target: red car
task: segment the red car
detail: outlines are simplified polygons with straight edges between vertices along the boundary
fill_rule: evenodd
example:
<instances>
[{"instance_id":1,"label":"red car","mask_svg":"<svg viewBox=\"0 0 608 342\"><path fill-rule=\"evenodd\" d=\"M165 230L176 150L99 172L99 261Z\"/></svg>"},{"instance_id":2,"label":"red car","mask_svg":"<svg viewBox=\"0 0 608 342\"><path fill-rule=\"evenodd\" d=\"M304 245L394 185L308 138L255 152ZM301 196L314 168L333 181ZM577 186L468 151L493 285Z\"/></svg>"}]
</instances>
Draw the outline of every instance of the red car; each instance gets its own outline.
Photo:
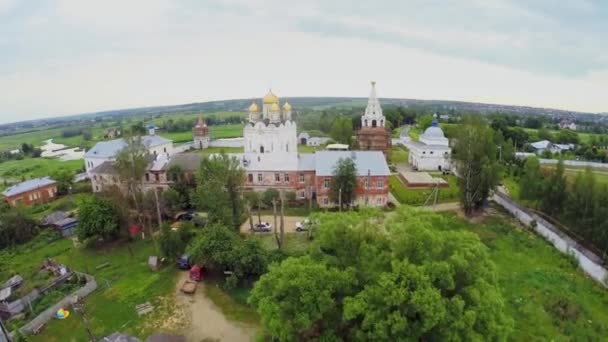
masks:
<instances>
[{"instance_id":1,"label":"red car","mask_svg":"<svg viewBox=\"0 0 608 342\"><path fill-rule=\"evenodd\" d=\"M198 265L194 265L190 270L189 275L190 279L196 281L202 281L203 277L204 269L203 267Z\"/></svg>"}]
</instances>

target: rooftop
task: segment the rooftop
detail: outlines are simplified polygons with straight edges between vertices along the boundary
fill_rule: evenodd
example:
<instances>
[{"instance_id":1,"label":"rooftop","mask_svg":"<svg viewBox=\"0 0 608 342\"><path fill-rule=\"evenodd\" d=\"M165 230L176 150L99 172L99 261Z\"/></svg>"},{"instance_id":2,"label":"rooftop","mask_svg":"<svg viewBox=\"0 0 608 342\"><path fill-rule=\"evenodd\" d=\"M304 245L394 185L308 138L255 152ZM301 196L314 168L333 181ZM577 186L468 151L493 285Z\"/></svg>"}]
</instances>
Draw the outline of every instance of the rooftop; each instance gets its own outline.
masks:
<instances>
[{"instance_id":1,"label":"rooftop","mask_svg":"<svg viewBox=\"0 0 608 342\"><path fill-rule=\"evenodd\" d=\"M115 156L125 147L126 147L127 143L123 138L106 141L99 142L92 148L85 153L85 158L111 158ZM149 148L165 144L172 143L172 140L168 139L155 135L147 135L141 137L143 144L148 148Z\"/></svg>"},{"instance_id":2,"label":"rooftop","mask_svg":"<svg viewBox=\"0 0 608 342\"><path fill-rule=\"evenodd\" d=\"M365 176L369 175L374 176L389 176L390 172L383 153L380 151L320 151L315 153L315 166L316 176L332 176L333 174L334 168L340 159L349 158L355 162L358 176Z\"/></svg>"},{"instance_id":3,"label":"rooftop","mask_svg":"<svg viewBox=\"0 0 608 342\"><path fill-rule=\"evenodd\" d=\"M45 177L43 178L37 178L16 184L7 188L2 194L8 197L20 194L32 190L50 185L57 183L49 177Z\"/></svg>"}]
</instances>

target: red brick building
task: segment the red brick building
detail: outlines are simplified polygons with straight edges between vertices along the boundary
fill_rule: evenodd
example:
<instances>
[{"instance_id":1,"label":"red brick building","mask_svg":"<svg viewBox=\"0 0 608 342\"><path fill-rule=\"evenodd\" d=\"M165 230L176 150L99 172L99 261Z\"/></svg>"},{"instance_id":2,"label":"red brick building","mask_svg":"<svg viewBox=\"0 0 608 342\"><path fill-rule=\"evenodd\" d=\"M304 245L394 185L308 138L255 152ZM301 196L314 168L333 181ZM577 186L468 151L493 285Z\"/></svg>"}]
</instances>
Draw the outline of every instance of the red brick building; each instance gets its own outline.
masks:
<instances>
[{"instance_id":1,"label":"red brick building","mask_svg":"<svg viewBox=\"0 0 608 342\"><path fill-rule=\"evenodd\" d=\"M48 177L38 178L16 184L8 188L2 193L6 202L11 206L16 207L14 206L23 205L28 206L36 204L43 203L54 200L57 195L57 183Z\"/></svg>"},{"instance_id":2,"label":"red brick building","mask_svg":"<svg viewBox=\"0 0 608 342\"><path fill-rule=\"evenodd\" d=\"M391 139L390 132L385 128L386 120L383 114L382 109L376 94L375 82L372 82L372 87L367 106L364 114L361 118L361 128L357 133L357 139L358 149L362 150L381 151L386 155L387 150L391 147Z\"/></svg>"}]
</instances>

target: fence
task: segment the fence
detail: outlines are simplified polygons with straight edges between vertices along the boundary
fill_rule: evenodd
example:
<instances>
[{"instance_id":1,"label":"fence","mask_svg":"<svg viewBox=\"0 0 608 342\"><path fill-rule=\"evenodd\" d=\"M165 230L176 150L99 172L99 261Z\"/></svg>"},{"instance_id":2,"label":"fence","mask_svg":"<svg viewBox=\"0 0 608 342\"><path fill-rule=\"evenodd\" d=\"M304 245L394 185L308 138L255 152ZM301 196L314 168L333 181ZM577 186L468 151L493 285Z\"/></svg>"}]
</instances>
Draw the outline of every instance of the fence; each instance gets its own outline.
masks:
<instances>
[{"instance_id":1,"label":"fence","mask_svg":"<svg viewBox=\"0 0 608 342\"><path fill-rule=\"evenodd\" d=\"M87 281L85 285L72 293L68 295L54 305L48 308L22 327L19 329L23 335L27 335L35 333L43 325L54 317L57 311L62 308L68 308L73 305L78 298L83 298L90 294L98 287L94 277L83 273L77 273L80 275L85 277ZM14 332L10 334L14 335Z\"/></svg>"},{"instance_id":2,"label":"fence","mask_svg":"<svg viewBox=\"0 0 608 342\"><path fill-rule=\"evenodd\" d=\"M608 279L608 271L603 267L601 258L578 243L562 232L553 225L534 213L512 201L508 196L500 192L496 192L492 198L495 202L504 208L526 226L530 227L532 221L537 221L536 226L532 228L537 233L545 238L557 249L562 253L573 254L577 259L582 270L605 287L608 287L607 281Z\"/></svg>"}]
</instances>

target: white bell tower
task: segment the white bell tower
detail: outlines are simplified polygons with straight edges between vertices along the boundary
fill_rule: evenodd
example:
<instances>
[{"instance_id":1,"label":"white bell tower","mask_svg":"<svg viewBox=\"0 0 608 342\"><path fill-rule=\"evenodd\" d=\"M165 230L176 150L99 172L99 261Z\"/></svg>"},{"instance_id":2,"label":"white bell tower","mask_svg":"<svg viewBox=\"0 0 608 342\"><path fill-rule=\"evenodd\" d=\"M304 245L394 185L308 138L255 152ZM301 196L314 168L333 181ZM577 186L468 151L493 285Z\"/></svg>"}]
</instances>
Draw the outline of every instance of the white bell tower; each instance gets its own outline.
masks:
<instances>
[{"instance_id":1,"label":"white bell tower","mask_svg":"<svg viewBox=\"0 0 608 342\"><path fill-rule=\"evenodd\" d=\"M361 119L361 125L363 128L368 127L385 127L385 118L383 114L381 106L377 97L376 90L375 86L376 82L372 80L371 85L372 87L365 112Z\"/></svg>"}]
</instances>

